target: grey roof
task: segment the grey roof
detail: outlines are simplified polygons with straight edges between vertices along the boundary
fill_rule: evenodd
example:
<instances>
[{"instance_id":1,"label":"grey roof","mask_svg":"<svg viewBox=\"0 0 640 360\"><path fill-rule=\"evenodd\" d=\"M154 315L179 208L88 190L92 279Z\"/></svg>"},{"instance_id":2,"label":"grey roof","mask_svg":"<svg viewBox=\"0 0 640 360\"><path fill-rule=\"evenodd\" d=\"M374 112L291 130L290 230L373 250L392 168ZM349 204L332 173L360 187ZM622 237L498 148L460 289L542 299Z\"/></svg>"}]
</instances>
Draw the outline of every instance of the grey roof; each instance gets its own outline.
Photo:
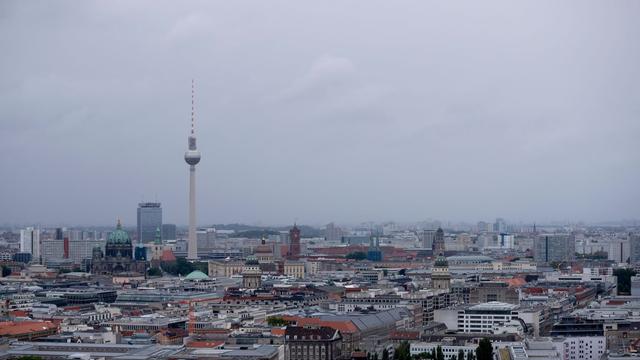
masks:
<instances>
[{"instance_id":1,"label":"grey roof","mask_svg":"<svg viewBox=\"0 0 640 360\"><path fill-rule=\"evenodd\" d=\"M386 327L394 325L395 322L407 317L412 316L406 308L400 307L392 309L368 314L357 314L333 315L329 315L321 316L320 319L327 321L350 321L362 332Z\"/></svg>"}]
</instances>

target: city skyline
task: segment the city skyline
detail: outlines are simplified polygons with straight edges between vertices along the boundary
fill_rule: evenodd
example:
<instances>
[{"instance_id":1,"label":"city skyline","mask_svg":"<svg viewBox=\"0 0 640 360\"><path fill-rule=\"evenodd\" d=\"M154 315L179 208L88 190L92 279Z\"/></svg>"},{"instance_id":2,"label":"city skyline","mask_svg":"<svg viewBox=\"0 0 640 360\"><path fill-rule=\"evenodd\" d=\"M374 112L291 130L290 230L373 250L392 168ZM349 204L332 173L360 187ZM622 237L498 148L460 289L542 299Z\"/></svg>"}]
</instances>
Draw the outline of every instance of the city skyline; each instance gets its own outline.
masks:
<instances>
[{"instance_id":1,"label":"city skyline","mask_svg":"<svg viewBox=\"0 0 640 360\"><path fill-rule=\"evenodd\" d=\"M501 216L524 222L576 221L595 222L639 218L640 202L638 159L637 85L640 75L634 70L640 54L633 40L639 29L632 15L638 4L620 1L615 7L584 1L578 15L570 5L555 4L554 17L548 19L545 7L531 2L520 9L503 2L504 13L473 3L433 6L417 3L391 14L383 4L371 4L367 20L356 30L347 25L361 19L357 10L339 12L333 4L285 5L280 13L261 3L230 8L221 4L188 4L149 11L141 2L126 9L121 4L43 5L39 10L21 2L3 2L0 44L15 56L0 59L5 86L1 87L0 162L6 170L0 190L0 222L10 224L109 224L118 216L131 225L135 220L135 203L156 197L164 204L166 220L178 224L187 224L184 163L179 160L184 151L184 130L188 115L188 82L198 78L200 150L209 160L199 167L198 224L243 222L276 224L381 221L415 221L432 218L471 222ZM234 20L252 25L242 29L233 27ZM267 19L276 17L281 21L277 28ZM302 27L306 39L291 31ZM106 33L97 23L109 23ZM378 27L391 20L394 27ZM40 61L43 51L50 61Z\"/></svg>"}]
</instances>

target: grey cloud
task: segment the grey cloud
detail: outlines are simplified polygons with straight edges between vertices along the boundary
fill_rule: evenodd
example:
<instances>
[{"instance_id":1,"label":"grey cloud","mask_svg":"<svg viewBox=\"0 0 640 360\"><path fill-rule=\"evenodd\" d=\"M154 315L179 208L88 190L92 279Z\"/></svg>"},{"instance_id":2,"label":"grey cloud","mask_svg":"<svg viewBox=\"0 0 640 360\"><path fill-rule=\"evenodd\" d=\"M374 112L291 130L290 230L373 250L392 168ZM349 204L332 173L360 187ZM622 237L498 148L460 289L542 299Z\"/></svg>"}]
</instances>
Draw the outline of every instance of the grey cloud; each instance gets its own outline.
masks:
<instances>
[{"instance_id":1,"label":"grey cloud","mask_svg":"<svg viewBox=\"0 0 640 360\"><path fill-rule=\"evenodd\" d=\"M638 2L622 0L615 3L493 0L486 2L431 3L411 0L400 4L377 1L299 3L294 1L258 2L46 2L2 1L0 7L0 98L0 223L58 222L111 224L116 215L133 224L137 201L159 197L168 222L186 222L187 168L182 159L189 125L191 77L197 80L197 128L203 159L198 168L200 222L204 224L235 221L272 223L383 220L417 220L432 218L473 221L501 216L516 220L580 219L589 221L636 217L640 209L640 149L638 145L640 91Z\"/></svg>"}]
</instances>

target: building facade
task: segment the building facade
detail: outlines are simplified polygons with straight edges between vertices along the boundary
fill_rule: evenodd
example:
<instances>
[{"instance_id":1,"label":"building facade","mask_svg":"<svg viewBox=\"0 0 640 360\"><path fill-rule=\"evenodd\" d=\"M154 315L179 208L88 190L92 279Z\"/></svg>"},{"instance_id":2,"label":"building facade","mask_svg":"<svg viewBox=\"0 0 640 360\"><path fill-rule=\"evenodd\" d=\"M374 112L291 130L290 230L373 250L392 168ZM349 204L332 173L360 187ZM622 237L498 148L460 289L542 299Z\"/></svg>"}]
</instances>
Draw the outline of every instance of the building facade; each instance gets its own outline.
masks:
<instances>
[{"instance_id":1,"label":"building facade","mask_svg":"<svg viewBox=\"0 0 640 360\"><path fill-rule=\"evenodd\" d=\"M141 243L151 242L155 239L156 229L162 227L162 212L161 203L157 202L145 202L138 204L137 213L137 241Z\"/></svg>"},{"instance_id":2,"label":"building facade","mask_svg":"<svg viewBox=\"0 0 640 360\"><path fill-rule=\"evenodd\" d=\"M314 327L288 326L285 331L285 360L334 360L345 359L342 355L342 337L339 331L332 328L323 326Z\"/></svg>"},{"instance_id":3,"label":"building facade","mask_svg":"<svg viewBox=\"0 0 640 360\"><path fill-rule=\"evenodd\" d=\"M133 259L133 247L129 236L127 232L123 230L120 221L118 221L116 230L110 234L106 244L104 252L98 247L94 248L92 256L92 272L95 274L107 274L112 275L126 273L133 273L144 274L146 271L146 265L144 261L138 261Z\"/></svg>"},{"instance_id":4,"label":"building facade","mask_svg":"<svg viewBox=\"0 0 640 360\"><path fill-rule=\"evenodd\" d=\"M544 234L538 236L535 241L535 261L538 263L542 263L549 264L553 262L570 262L575 260L575 236L568 234Z\"/></svg>"}]
</instances>

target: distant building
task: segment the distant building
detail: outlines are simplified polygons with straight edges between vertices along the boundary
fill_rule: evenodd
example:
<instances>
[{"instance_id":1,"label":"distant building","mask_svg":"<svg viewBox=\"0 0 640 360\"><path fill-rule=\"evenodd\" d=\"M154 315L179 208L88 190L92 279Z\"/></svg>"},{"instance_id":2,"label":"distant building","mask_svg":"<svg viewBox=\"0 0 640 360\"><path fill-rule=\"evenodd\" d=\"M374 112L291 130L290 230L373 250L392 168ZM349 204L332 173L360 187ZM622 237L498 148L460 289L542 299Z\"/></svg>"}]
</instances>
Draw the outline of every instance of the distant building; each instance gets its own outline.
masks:
<instances>
[{"instance_id":1,"label":"distant building","mask_svg":"<svg viewBox=\"0 0 640 360\"><path fill-rule=\"evenodd\" d=\"M433 241L432 250L433 248L433 256L436 257L434 256L444 255L445 251L445 249L444 232L442 228L438 228L435 234Z\"/></svg>"},{"instance_id":2,"label":"distant building","mask_svg":"<svg viewBox=\"0 0 640 360\"><path fill-rule=\"evenodd\" d=\"M516 289L510 287L506 282L493 281L491 282L482 282L477 286L470 289L469 302L473 304L484 303L495 301L517 305L519 304L519 295Z\"/></svg>"},{"instance_id":3,"label":"distant building","mask_svg":"<svg viewBox=\"0 0 640 360\"><path fill-rule=\"evenodd\" d=\"M436 230L423 230L422 235L421 242L422 240L422 247L430 249L432 249L434 241L436 234Z\"/></svg>"},{"instance_id":4,"label":"distant building","mask_svg":"<svg viewBox=\"0 0 640 360\"><path fill-rule=\"evenodd\" d=\"M162 240L176 240L177 238L177 228L175 224L162 224L161 230L161 234Z\"/></svg>"},{"instance_id":5,"label":"distant building","mask_svg":"<svg viewBox=\"0 0 640 360\"><path fill-rule=\"evenodd\" d=\"M377 262L382 261L383 257L382 251L379 244L379 237L377 236L371 236L369 247L367 253L367 260Z\"/></svg>"},{"instance_id":6,"label":"distant building","mask_svg":"<svg viewBox=\"0 0 640 360\"><path fill-rule=\"evenodd\" d=\"M254 256L249 256L242 270L242 279L243 287L249 289L258 289L261 285L261 281L262 271L260 265L258 261Z\"/></svg>"},{"instance_id":7,"label":"distant building","mask_svg":"<svg viewBox=\"0 0 640 360\"><path fill-rule=\"evenodd\" d=\"M448 264L447 260L444 256L440 256L435 260L434 266L431 277L432 283L432 288L440 290L446 290L450 289L451 285L451 276L448 269Z\"/></svg>"},{"instance_id":8,"label":"distant building","mask_svg":"<svg viewBox=\"0 0 640 360\"><path fill-rule=\"evenodd\" d=\"M334 223L330 223L326 225L325 234L325 239L328 241L332 242L336 242L340 240L343 235L343 232L341 228L337 226L336 227Z\"/></svg>"},{"instance_id":9,"label":"distant building","mask_svg":"<svg viewBox=\"0 0 640 360\"><path fill-rule=\"evenodd\" d=\"M145 273L146 269L146 265L144 261L136 261L133 257L133 247L128 233L122 229L120 221L118 221L116 230L110 234L106 244L104 254L99 247L94 248L92 259L92 272L95 274L108 274L110 275L124 273Z\"/></svg>"},{"instance_id":10,"label":"distant building","mask_svg":"<svg viewBox=\"0 0 640 360\"><path fill-rule=\"evenodd\" d=\"M505 220L501 218L497 218L494 224L493 225L493 231L498 233L502 233L507 232L507 225Z\"/></svg>"},{"instance_id":11,"label":"distant building","mask_svg":"<svg viewBox=\"0 0 640 360\"><path fill-rule=\"evenodd\" d=\"M535 261L538 263L544 263L548 264L554 262L569 262L575 260L575 236L568 234L544 234L538 236L535 241Z\"/></svg>"},{"instance_id":12,"label":"distant building","mask_svg":"<svg viewBox=\"0 0 640 360\"><path fill-rule=\"evenodd\" d=\"M162 226L162 212L161 203L157 202L145 202L138 204L137 213L137 242L145 243L154 241L156 229Z\"/></svg>"},{"instance_id":13,"label":"distant building","mask_svg":"<svg viewBox=\"0 0 640 360\"><path fill-rule=\"evenodd\" d=\"M630 288L631 294L629 295L634 296L640 296L640 276L634 276L632 277L631 278L631 290Z\"/></svg>"},{"instance_id":14,"label":"distant building","mask_svg":"<svg viewBox=\"0 0 640 360\"><path fill-rule=\"evenodd\" d=\"M216 228L202 228L197 230L196 235L198 251L199 254L206 254L211 250L215 248L216 236Z\"/></svg>"},{"instance_id":15,"label":"distant building","mask_svg":"<svg viewBox=\"0 0 640 360\"><path fill-rule=\"evenodd\" d=\"M27 227L26 229L20 230L20 252L25 253L30 253L32 256L32 261L39 263L41 262L41 249L40 230L32 227Z\"/></svg>"},{"instance_id":16,"label":"distant building","mask_svg":"<svg viewBox=\"0 0 640 360\"><path fill-rule=\"evenodd\" d=\"M303 279L305 276L305 267L303 262L297 261L285 261L284 264L283 268L283 272L285 276L290 276L297 279Z\"/></svg>"},{"instance_id":17,"label":"distant building","mask_svg":"<svg viewBox=\"0 0 640 360\"><path fill-rule=\"evenodd\" d=\"M630 254L630 263L633 265L640 265L640 234L636 233L631 233L633 234L629 234Z\"/></svg>"},{"instance_id":18,"label":"distant building","mask_svg":"<svg viewBox=\"0 0 640 360\"><path fill-rule=\"evenodd\" d=\"M288 248L290 249L289 253L289 257L295 259L299 258L301 252L300 241L300 232L299 227L298 229L295 223L294 226L289 232L290 247Z\"/></svg>"},{"instance_id":19,"label":"distant building","mask_svg":"<svg viewBox=\"0 0 640 360\"><path fill-rule=\"evenodd\" d=\"M285 360L301 360L318 359L331 360L346 359L342 354L342 336L338 330L328 327L313 327L288 326L285 331Z\"/></svg>"},{"instance_id":20,"label":"distant building","mask_svg":"<svg viewBox=\"0 0 640 360\"><path fill-rule=\"evenodd\" d=\"M614 239L609 242L608 260L611 260L617 263L625 263L629 260L630 254L630 241L627 239Z\"/></svg>"}]
</instances>

